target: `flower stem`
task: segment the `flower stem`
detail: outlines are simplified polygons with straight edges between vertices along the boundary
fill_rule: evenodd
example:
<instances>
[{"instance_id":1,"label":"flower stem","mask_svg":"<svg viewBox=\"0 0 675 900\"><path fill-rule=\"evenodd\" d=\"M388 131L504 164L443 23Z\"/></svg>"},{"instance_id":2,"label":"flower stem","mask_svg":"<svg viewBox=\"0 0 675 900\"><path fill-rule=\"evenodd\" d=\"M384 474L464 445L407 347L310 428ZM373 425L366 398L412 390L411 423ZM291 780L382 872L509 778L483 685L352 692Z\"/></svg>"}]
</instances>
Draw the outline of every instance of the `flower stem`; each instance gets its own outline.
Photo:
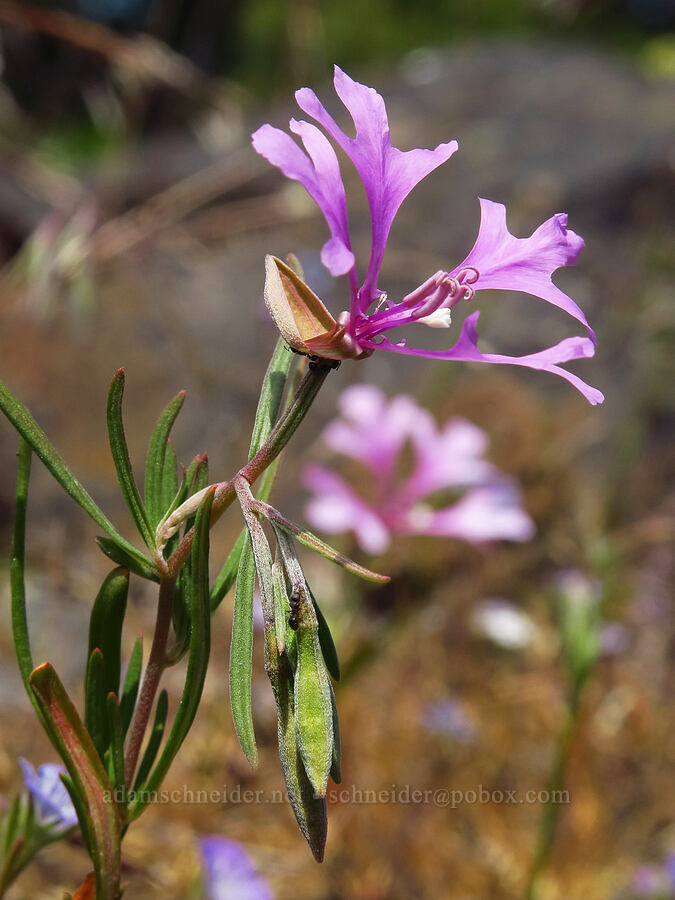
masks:
<instances>
[{"instance_id":1,"label":"flower stem","mask_svg":"<svg viewBox=\"0 0 675 900\"><path fill-rule=\"evenodd\" d=\"M211 527L216 522L233 501L235 497L235 481L237 477L243 477L251 484L274 462L304 419L331 368L310 363L294 395L283 414L274 427L268 439L250 461L240 469L231 480L219 483L216 487L211 516ZM167 562L168 572L175 578L191 551L194 530L189 530Z\"/></svg>"},{"instance_id":2,"label":"flower stem","mask_svg":"<svg viewBox=\"0 0 675 900\"><path fill-rule=\"evenodd\" d=\"M156 622L151 649L130 731L125 758L125 780L127 791L131 788L142 744L165 662L165 656L171 621L176 575L164 578L160 582Z\"/></svg>"}]
</instances>

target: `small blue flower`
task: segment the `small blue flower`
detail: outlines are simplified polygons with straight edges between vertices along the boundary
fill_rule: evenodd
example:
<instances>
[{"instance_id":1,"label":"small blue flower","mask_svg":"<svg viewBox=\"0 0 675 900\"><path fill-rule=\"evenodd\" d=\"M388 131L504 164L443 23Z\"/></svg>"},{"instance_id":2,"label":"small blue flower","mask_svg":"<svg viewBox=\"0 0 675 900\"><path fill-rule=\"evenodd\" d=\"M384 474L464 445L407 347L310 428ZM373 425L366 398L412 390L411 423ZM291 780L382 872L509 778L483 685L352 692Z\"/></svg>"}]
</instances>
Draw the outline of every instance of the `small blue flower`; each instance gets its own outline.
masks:
<instances>
[{"instance_id":1,"label":"small blue flower","mask_svg":"<svg viewBox=\"0 0 675 900\"><path fill-rule=\"evenodd\" d=\"M453 698L447 698L435 703L427 705L424 709L422 716L422 723L427 730L432 733L451 737L460 743L469 745L475 743L478 733L477 725L465 712L461 703Z\"/></svg>"},{"instance_id":2,"label":"small blue flower","mask_svg":"<svg viewBox=\"0 0 675 900\"><path fill-rule=\"evenodd\" d=\"M202 839L200 843L205 886L205 897L209 900L273 900L273 896L267 884L257 871L249 857L240 844L232 840L216 835Z\"/></svg>"},{"instance_id":3,"label":"small blue flower","mask_svg":"<svg viewBox=\"0 0 675 900\"><path fill-rule=\"evenodd\" d=\"M32 764L21 757L19 763L23 772L25 785L32 797L38 824L44 827L52 827L57 826L64 831L78 824L77 816L68 792L60 779L60 775L67 772L61 765L49 763L41 765L36 771Z\"/></svg>"}]
</instances>

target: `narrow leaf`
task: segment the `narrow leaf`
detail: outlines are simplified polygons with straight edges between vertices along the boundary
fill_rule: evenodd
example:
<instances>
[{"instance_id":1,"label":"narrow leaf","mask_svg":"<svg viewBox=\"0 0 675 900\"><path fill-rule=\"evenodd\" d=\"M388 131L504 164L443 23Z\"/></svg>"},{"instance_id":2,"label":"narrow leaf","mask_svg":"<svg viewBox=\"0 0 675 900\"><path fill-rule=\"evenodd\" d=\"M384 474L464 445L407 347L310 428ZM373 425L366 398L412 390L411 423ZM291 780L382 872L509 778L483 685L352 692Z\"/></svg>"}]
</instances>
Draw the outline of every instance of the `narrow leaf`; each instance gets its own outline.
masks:
<instances>
[{"instance_id":1,"label":"narrow leaf","mask_svg":"<svg viewBox=\"0 0 675 900\"><path fill-rule=\"evenodd\" d=\"M116 797L125 797L125 781L123 736L120 709L117 697L114 692L109 692L106 699L108 722L108 730L110 737L110 747L113 777L112 782ZM119 800L123 804L127 800Z\"/></svg>"},{"instance_id":2,"label":"narrow leaf","mask_svg":"<svg viewBox=\"0 0 675 900\"><path fill-rule=\"evenodd\" d=\"M138 693L143 661L143 642L140 635L135 641L129 661L121 696L120 705L121 722L123 734L126 735L132 719Z\"/></svg>"},{"instance_id":3,"label":"narrow leaf","mask_svg":"<svg viewBox=\"0 0 675 900\"><path fill-rule=\"evenodd\" d=\"M89 657L96 647L103 653L104 673L103 686L105 696L110 692L119 693L120 683L122 629L126 608L129 583L129 571L124 568L116 568L106 577L94 602L90 618L89 631Z\"/></svg>"},{"instance_id":4,"label":"narrow leaf","mask_svg":"<svg viewBox=\"0 0 675 900\"><path fill-rule=\"evenodd\" d=\"M243 546L236 581L231 640L229 674L230 700L235 728L242 749L252 766L257 766L257 751L252 717L251 702L252 655L253 641L253 599L255 584L255 564L251 539L247 533Z\"/></svg>"},{"instance_id":5,"label":"narrow leaf","mask_svg":"<svg viewBox=\"0 0 675 900\"><path fill-rule=\"evenodd\" d=\"M11 613L13 639L20 673L27 693L38 715L42 719L41 709L30 687L30 675L33 669L33 661L27 620L25 582L25 547L26 515L31 465L31 448L28 442L21 438L18 461L15 512L10 565Z\"/></svg>"},{"instance_id":6,"label":"narrow leaf","mask_svg":"<svg viewBox=\"0 0 675 900\"><path fill-rule=\"evenodd\" d=\"M124 370L120 368L114 377L108 394L107 415L110 448L122 493L136 525L146 545L150 548L155 547L154 533L134 478L122 420L122 403L125 380Z\"/></svg>"},{"instance_id":7,"label":"narrow leaf","mask_svg":"<svg viewBox=\"0 0 675 900\"><path fill-rule=\"evenodd\" d=\"M113 539L97 536L96 542L104 554L115 563L128 569L135 574L147 580L159 582L159 575L155 566L150 560L138 551L132 554L122 547Z\"/></svg>"},{"instance_id":8,"label":"narrow leaf","mask_svg":"<svg viewBox=\"0 0 675 900\"><path fill-rule=\"evenodd\" d=\"M333 728L333 737L330 776L336 784L340 784L342 779L341 772L341 743L338 712L334 690L332 685L329 680L331 699L332 720Z\"/></svg>"},{"instance_id":9,"label":"narrow leaf","mask_svg":"<svg viewBox=\"0 0 675 900\"><path fill-rule=\"evenodd\" d=\"M269 519L273 524L289 534L293 535L300 543L317 552L325 558L343 567L352 573L368 581L380 583L388 583L391 577L380 574L361 566L339 552L310 532L302 529L297 525L284 517L278 510L268 504L255 499L252 504L255 511Z\"/></svg>"},{"instance_id":10,"label":"narrow leaf","mask_svg":"<svg viewBox=\"0 0 675 900\"><path fill-rule=\"evenodd\" d=\"M210 602L212 613L217 608L229 591L236 580L241 556L244 545L247 538L247 530L245 527L239 535L235 544L228 556L223 566L215 579L211 591Z\"/></svg>"},{"instance_id":11,"label":"narrow leaf","mask_svg":"<svg viewBox=\"0 0 675 900\"><path fill-rule=\"evenodd\" d=\"M30 446L57 481L78 504L110 537L133 557L145 559L136 548L123 538L95 503L88 493L72 473L27 409L14 396L0 380L0 408L19 433Z\"/></svg>"},{"instance_id":12,"label":"narrow leaf","mask_svg":"<svg viewBox=\"0 0 675 900\"><path fill-rule=\"evenodd\" d=\"M318 626L318 636L324 660L327 668L330 674L336 681L340 681L340 668L337 650L328 624L311 590L308 586L310 596L316 614Z\"/></svg>"},{"instance_id":13,"label":"narrow leaf","mask_svg":"<svg viewBox=\"0 0 675 900\"><path fill-rule=\"evenodd\" d=\"M51 740L65 764L77 794L82 797L86 807L92 843L92 857L96 878L96 895L99 900L120 900L120 848L121 820L108 778L90 737L52 666L47 662L32 671L31 685L43 711Z\"/></svg>"},{"instance_id":14,"label":"narrow leaf","mask_svg":"<svg viewBox=\"0 0 675 900\"><path fill-rule=\"evenodd\" d=\"M171 730L159 759L147 782L143 793L135 802L129 817L136 818L146 806L152 793L158 789L194 720L202 693L210 652L210 619L208 562L209 558L209 534L211 510L215 489L215 485L205 496L198 510L194 527L194 537L191 554L191 567L192 581L190 594L192 603L191 616L192 627L187 668L182 696Z\"/></svg>"},{"instance_id":15,"label":"narrow leaf","mask_svg":"<svg viewBox=\"0 0 675 900\"><path fill-rule=\"evenodd\" d=\"M159 417L151 436L146 459L145 480L145 500L147 511L147 516L151 527L155 528L164 514L176 491L176 478L174 473L173 482L173 488L167 502L166 497L167 486L170 482L170 473L165 472L169 434L178 414L183 406L186 391L181 391L170 402Z\"/></svg>"},{"instance_id":16,"label":"narrow leaf","mask_svg":"<svg viewBox=\"0 0 675 900\"><path fill-rule=\"evenodd\" d=\"M105 663L100 649L94 648L88 659L86 671L85 688L85 715L84 726L89 734L101 760L103 760L109 743L108 726L108 720L106 708L105 673Z\"/></svg>"}]
</instances>

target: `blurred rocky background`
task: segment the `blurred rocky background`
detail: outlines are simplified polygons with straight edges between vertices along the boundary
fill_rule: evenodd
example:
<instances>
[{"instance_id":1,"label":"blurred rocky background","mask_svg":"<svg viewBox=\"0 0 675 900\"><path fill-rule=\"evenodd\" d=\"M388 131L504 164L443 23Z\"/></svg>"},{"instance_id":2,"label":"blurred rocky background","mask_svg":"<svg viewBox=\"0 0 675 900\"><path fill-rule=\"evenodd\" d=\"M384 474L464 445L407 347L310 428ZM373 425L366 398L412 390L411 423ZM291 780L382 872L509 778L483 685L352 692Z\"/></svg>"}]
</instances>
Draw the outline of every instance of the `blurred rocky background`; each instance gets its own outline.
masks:
<instances>
[{"instance_id":1,"label":"blurred rocky background","mask_svg":"<svg viewBox=\"0 0 675 900\"><path fill-rule=\"evenodd\" d=\"M333 109L330 65L336 63L386 96L395 145L405 148L458 138L461 150L412 194L397 218L383 272L392 295L463 259L477 232L479 195L506 203L511 231L524 237L554 212L565 210L587 246L576 268L559 272L555 280L581 304L599 336L598 354L576 369L608 397L603 407L590 408L566 383L533 372L381 356L340 367L286 453L276 492L277 505L300 520L306 494L297 487L300 468L323 454L315 439L346 384L373 380L391 394L408 390L441 420L463 414L489 431L492 460L520 480L539 533L530 544L478 550L453 541L400 541L384 558L362 560L394 575L389 587L366 591L326 564L307 563L337 638L345 675L337 689L343 739L345 789L538 790L545 787L565 709L555 584L570 569L594 587L607 625L602 654L585 694L553 856L540 887L542 898L630 898L649 895L638 876L675 852L673 712L675 531L673 340L675 152L675 11L670 0L537 0L417 3L298 0L209 3L198 0L83 0L60 7L0 1L0 376L30 409L83 483L128 537L133 531L116 486L106 441L105 396L115 370L127 369L126 419L132 458L140 472L151 427L166 402L182 387L189 393L174 435L180 459L208 451L213 478L227 478L245 456L259 384L276 336L262 304L263 255L297 252L312 286L337 313L345 304L343 290L319 265L324 222L301 188L285 182L250 149L249 133L265 120L283 126L293 113L292 89L310 82ZM197 875L196 838L218 831L245 843L279 899L338 900L518 898L534 851L542 804L366 802L344 798L331 803L326 863L316 867L285 804L236 800L235 787L271 793L282 788L272 699L258 655L254 702L262 761L253 773L235 743L227 693L230 600L215 617L214 653L202 711L167 784L171 788L228 791L226 802L156 805L128 835L128 897L184 898ZM31 497L29 605L37 659L49 658L80 697L89 606L108 565L95 547L93 527L36 463ZM21 688L10 641L6 563L0 560L0 791L8 794L19 784L18 755L37 763L52 757ZM482 300L483 345L529 353L570 333L564 317L534 298L503 294ZM56 845L13 888L13 899L57 897L86 873L86 858L79 848ZM0 557L9 555L17 439L3 419L0 429ZM357 257L368 249L370 223L360 186L345 168ZM126 641L152 628L154 597L135 590ZM214 559L221 563L241 525L233 509L214 532ZM492 630L478 627L485 602L498 600L508 612ZM168 687L180 688L180 672L168 672Z\"/></svg>"}]
</instances>

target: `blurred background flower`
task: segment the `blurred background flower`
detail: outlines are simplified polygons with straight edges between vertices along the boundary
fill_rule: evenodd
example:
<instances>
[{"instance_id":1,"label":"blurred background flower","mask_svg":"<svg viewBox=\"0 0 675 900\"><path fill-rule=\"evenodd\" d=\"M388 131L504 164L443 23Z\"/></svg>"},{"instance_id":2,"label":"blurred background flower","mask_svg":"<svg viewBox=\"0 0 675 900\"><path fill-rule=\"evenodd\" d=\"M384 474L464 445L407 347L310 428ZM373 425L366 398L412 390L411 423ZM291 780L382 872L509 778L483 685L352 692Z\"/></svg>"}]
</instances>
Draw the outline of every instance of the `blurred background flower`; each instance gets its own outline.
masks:
<instances>
[{"instance_id":1,"label":"blurred background flower","mask_svg":"<svg viewBox=\"0 0 675 900\"><path fill-rule=\"evenodd\" d=\"M457 538L480 544L501 539L527 541L534 535L534 523L521 506L521 496L516 484L485 459L488 440L486 432L466 420L455 418L439 429L432 415L409 397L401 394L389 401L379 388L367 384L349 387L339 398L341 417L328 424L321 438L330 450L357 462L363 467L355 481L359 490L334 471L318 464L306 467L302 481L314 494L306 508L306 516L315 528L331 533L352 532L363 551L380 554L388 548L393 536L423 535ZM452 492L460 497L449 504L444 492Z\"/></svg>"},{"instance_id":2,"label":"blurred background flower","mask_svg":"<svg viewBox=\"0 0 675 900\"><path fill-rule=\"evenodd\" d=\"M204 875L204 900L273 900L273 896L266 882L256 869L243 847L235 841L221 836L214 835L205 838L199 843Z\"/></svg>"},{"instance_id":3,"label":"blurred background flower","mask_svg":"<svg viewBox=\"0 0 675 900\"><path fill-rule=\"evenodd\" d=\"M40 826L53 830L66 831L78 824L77 816L68 792L59 776L67 774L65 768L59 764L49 763L41 764L36 771L32 764L26 760L21 758L19 763L23 772L25 785L33 800L37 821Z\"/></svg>"}]
</instances>

